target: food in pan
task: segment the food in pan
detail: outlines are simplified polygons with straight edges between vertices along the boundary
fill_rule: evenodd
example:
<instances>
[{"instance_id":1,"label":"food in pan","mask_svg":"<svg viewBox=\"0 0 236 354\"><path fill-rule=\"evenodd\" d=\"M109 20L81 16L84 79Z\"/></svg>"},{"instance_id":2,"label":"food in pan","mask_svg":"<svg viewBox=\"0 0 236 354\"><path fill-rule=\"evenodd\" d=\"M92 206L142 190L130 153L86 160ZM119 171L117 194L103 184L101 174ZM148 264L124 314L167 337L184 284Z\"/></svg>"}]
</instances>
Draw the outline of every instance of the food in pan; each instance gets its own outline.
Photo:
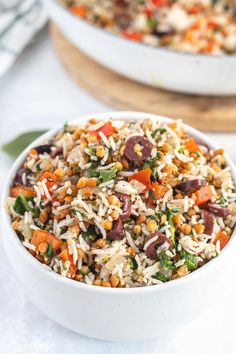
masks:
<instances>
[{"instance_id":1,"label":"food in pan","mask_svg":"<svg viewBox=\"0 0 236 354\"><path fill-rule=\"evenodd\" d=\"M70 11L75 15L86 20L90 23L122 37L156 47L164 47L179 51L194 53L211 54L235 54L236 50L236 5L234 0L193 0L189 1L181 0L146 0L142 1L136 0L71 0L73 1L62 0L61 3L69 8Z\"/></svg>"}]
</instances>

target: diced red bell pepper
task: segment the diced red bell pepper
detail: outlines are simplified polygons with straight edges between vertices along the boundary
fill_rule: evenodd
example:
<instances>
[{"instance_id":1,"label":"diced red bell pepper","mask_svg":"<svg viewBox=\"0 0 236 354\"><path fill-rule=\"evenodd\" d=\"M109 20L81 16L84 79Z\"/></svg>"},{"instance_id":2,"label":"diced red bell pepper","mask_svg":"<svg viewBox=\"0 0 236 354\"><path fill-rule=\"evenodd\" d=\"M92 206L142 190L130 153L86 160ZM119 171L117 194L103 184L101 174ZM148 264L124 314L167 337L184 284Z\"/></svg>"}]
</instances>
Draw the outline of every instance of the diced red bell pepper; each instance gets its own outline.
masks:
<instances>
[{"instance_id":1,"label":"diced red bell pepper","mask_svg":"<svg viewBox=\"0 0 236 354\"><path fill-rule=\"evenodd\" d=\"M128 30L127 31L123 31L121 34L126 38L131 40L139 42L142 41L143 35L141 33Z\"/></svg>"},{"instance_id":2,"label":"diced red bell pepper","mask_svg":"<svg viewBox=\"0 0 236 354\"><path fill-rule=\"evenodd\" d=\"M158 7L162 7L169 6L170 4L170 0L152 0L153 5L157 6Z\"/></svg>"},{"instance_id":3,"label":"diced red bell pepper","mask_svg":"<svg viewBox=\"0 0 236 354\"><path fill-rule=\"evenodd\" d=\"M99 139L100 138L99 133L100 132L102 132L107 138L114 134L115 131L113 127L111 122L110 121L106 123L103 126L98 129L94 131L90 132L90 134L96 135Z\"/></svg>"},{"instance_id":4,"label":"diced red bell pepper","mask_svg":"<svg viewBox=\"0 0 236 354\"><path fill-rule=\"evenodd\" d=\"M150 8L146 7L143 11L145 15L149 18L153 15L153 12Z\"/></svg>"},{"instance_id":5,"label":"diced red bell pepper","mask_svg":"<svg viewBox=\"0 0 236 354\"><path fill-rule=\"evenodd\" d=\"M208 185L201 188L192 194L196 195L194 196L196 197L195 202L196 205L199 206L203 205L211 199L213 195L212 191L209 185Z\"/></svg>"},{"instance_id":6,"label":"diced red bell pepper","mask_svg":"<svg viewBox=\"0 0 236 354\"><path fill-rule=\"evenodd\" d=\"M151 181L150 179L152 171L150 171L152 170L148 167L144 169L139 171L128 177L128 181L130 182L132 180L136 180L146 186L145 192L151 189Z\"/></svg>"}]
</instances>

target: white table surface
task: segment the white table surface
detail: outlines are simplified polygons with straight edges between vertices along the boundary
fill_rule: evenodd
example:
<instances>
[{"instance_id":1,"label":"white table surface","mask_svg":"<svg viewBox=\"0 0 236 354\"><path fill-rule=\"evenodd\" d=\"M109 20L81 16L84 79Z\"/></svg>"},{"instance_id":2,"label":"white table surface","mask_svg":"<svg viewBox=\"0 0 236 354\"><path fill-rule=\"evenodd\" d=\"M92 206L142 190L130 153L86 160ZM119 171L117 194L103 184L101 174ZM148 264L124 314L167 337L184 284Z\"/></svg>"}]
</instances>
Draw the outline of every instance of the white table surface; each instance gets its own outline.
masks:
<instances>
[{"instance_id":1,"label":"white table surface","mask_svg":"<svg viewBox=\"0 0 236 354\"><path fill-rule=\"evenodd\" d=\"M206 314L181 329L177 328L175 333L160 339L142 342L120 343L104 342L91 339L74 333L58 325L46 317L33 306L12 274L0 242L0 354L62 354L98 354L102 353L145 354L232 354L236 353L235 328L236 302L236 292L229 289L224 289L229 301L218 304L217 308L207 310ZM52 127L56 124L62 124L69 119L81 115L111 110L112 109L99 102L77 86L67 75L58 61L53 50L46 28L24 52L17 61L13 68L0 80L0 144L7 141L22 131L31 129ZM219 145L223 146L236 162L235 134L210 134ZM0 153L0 187L3 182L12 163L11 159ZM236 272L232 282L236 284ZM5 237L3 229L0 237Z\"/></svg>"}]
</instances>

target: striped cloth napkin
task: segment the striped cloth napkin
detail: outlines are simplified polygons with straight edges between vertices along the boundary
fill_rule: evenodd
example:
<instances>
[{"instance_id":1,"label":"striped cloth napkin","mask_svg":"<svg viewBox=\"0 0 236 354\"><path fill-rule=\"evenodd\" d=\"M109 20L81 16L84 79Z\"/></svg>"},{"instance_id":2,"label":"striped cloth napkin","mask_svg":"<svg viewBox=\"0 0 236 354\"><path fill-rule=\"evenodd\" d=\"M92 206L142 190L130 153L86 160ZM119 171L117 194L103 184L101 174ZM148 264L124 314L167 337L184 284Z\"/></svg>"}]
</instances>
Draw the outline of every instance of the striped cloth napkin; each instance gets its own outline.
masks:
<instances>
[{"instance_id":1,"label":"striped cloth napkin","mask_svg":"<svg viewBox=\"0 0 236 354\"><path fill-rule=\"evenodd\" d=\"M0 0L0 76L4 74L12 65L17 57L33 37L43 26L47 20L47 16L42 4L39 0Z\"/></svg>"}]
</instances>

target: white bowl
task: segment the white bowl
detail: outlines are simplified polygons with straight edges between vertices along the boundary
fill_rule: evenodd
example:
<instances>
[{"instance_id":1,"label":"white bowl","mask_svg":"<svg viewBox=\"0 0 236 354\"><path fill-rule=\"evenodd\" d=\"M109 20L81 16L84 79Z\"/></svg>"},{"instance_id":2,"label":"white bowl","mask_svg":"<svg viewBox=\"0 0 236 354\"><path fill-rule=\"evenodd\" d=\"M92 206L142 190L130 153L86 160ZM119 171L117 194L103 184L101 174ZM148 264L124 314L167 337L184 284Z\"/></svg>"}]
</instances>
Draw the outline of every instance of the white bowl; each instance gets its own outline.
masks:
<instances>
[{"instance_id":1,"label":"white bowl","mask_svg":"<svg viewBox=\"0 0 236 354\"><path fill-rule=\"evenodd\" d=\"M33 303L48 316L57 322L75 331L88 336L106 340L128 340L150 338L162 336L173 331L181 325L185 325L210 306L221 302L222 292L225 293L231 283L233 268L232 263L234 259L233 254L236 247L236 237L235 232L219 257L212 260L201 268L182 278L158 285L139 288L107 288L87 285L64 277L48 270L27 251L11 227L10 218L4 207L5 198L9 195L9 188L16 172L24 161L30 148L42 143L56 132L55 128L32 143L17 159L11 169L3 192L2 209L2 224L3 228L2 237L4 247L13 270L25 290L26 294ZM94 115L92 116L101 119L108 117L127 120L131 119L158 118L152 114L132 112L114 112ZM199 132L185 125L186 130L196 139L209 146L215 148L214 143ZM231 160L226 158L234 177L236 176L236 170ZM91 116L79 118L72 123L82 122L89 119ZM168 118L158 117L161 121L170 122Z\"/></svg>"},{"instance_id":2,"label":"white bowl","mask_svg":"<svg viewBox=\"0 0 236 354\"><path fill-rule=\"evenodd\" d=\"M191 94L210 95L232 95L236 94L236 56L224 55L220 56L193 54L179 52L161 48L156 48L121 38L96 27L75 16L63 7L55 0L43 0L50 17L59 27L64 34L73 44L95 60L112 70L134 80L150 85L169 90Z\"/></svg>"}]
</instances>

